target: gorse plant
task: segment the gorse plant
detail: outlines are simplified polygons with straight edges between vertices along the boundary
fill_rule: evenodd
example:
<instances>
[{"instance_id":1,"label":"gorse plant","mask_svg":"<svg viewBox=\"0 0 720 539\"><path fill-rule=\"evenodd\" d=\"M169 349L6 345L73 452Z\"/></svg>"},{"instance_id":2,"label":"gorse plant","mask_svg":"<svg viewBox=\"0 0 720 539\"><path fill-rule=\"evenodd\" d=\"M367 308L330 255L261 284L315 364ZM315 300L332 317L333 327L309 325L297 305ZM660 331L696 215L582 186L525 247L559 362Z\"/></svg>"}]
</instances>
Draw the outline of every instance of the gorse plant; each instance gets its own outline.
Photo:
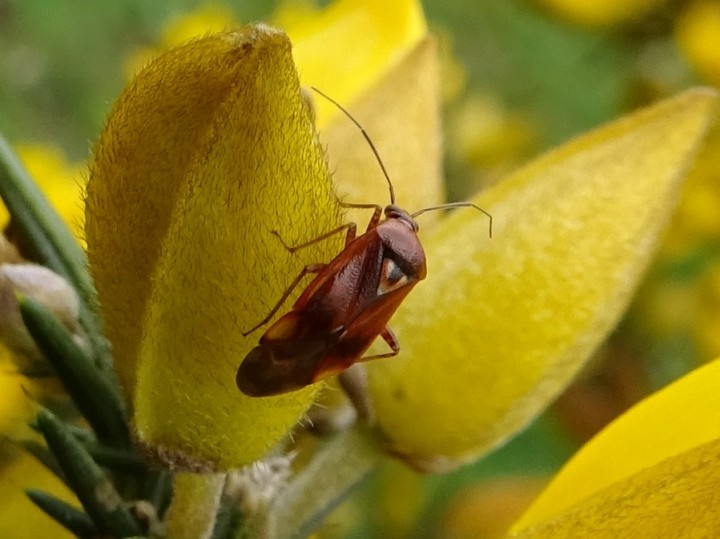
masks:
<instances>
[{"instance_id":1,"label":"gorse plant","mask_svg":"<svg viewBox=\"0 0 720 539\"><path fill-rule=\"evenodd\" d=\"M278 396L254 399L237 390L235 374L260 334L243 335L265 316L305 265L330 260L343 248L339 237L291 253L276 238L297 246L352 220L364 224L364 213L344 215L339 200L386 205L386 185L356 128L326 102L313 103L302 86L318 85L348 107L370 133L394 181L398 201L412 211L442 202L436 49L416 3L400 1L387 11L340 1L322 12L314 34L291 40L282 31L260 24L200 37L168 51L138 73L113 108L95 148L86 191L85 253L3 142L0 193L12 217L13 240L24 257L59 275L77 294L76 326L64 322L36 291L12 283L23 324L75 406L39 409L33 424L46 443L22 443L65 482L82 507L27 485L30 500L78 537L285 538L309 536L355 485L387 459L398 459L424 472L445 472L488 453L534 419L574 377L622 314L675 204L679 187L713 117L718 98L714 90L693 89L599 129L546 154L471 200L493 215L493 238L488 240L487 221L468 209L429 219L420 237L427 254L428 277L408 297L391 322L402 347L399 356L359 365L344 384L355 412L334 382L315 384ZM708 456L697 448L720 437L700 423L685 444L658 444L646 470L639 457L606 480L583 480L583 493L566 491L588 467L573 462L512 531L520 537L561 536L584 526L616 535L617 527L682 526L661 508L683 500L675 491L658 491L657 482ZM349 51L317 46L359 17L357 36L381 32L374 17L397 29L391 39L356 52L353 79L321 71ZM651 492L660 492L654 510L632 513ZM619 453L610 442L604 450L586 448L596 468L601 455ZM328 172L363 151L357 167ZM663 410L670 391L641 410ZM638 438L658 440L650 425ZM612 430L606 439L622 444ZM707 527L719 526L709 515Z\"/></svg>"}]
</instances>

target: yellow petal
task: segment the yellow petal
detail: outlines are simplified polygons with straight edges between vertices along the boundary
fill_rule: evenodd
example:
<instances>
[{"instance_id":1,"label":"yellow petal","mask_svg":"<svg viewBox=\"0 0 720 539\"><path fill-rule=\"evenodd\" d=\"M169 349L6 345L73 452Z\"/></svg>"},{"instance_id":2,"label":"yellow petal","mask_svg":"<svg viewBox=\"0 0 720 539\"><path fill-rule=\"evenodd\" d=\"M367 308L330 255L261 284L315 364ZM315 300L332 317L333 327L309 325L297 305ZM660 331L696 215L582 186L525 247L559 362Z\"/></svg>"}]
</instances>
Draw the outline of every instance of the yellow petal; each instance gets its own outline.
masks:
<instances>
[{"instance_id":1,"label":"yellow petal","mask_svg":"<svg viewBox=\"0 0 720 539\"><path fill-rule=\"evenodd\" d=\"M241 334L263 319L304 264L329 258L341 237L291 255L271 232L276 230L289 245L310 239L339 225L338 210L321 149L300 91L287 36L262 25L200 39L163 55L138 76L115 107L99 144L88 187L87 214L88 250L119 372L135 406L135 427L148 450L172 465L195 469L235 467L257 459L295 424L313 398L316 387L271 399L247 399L235 386L235 370L262 333L256 332L245 338Z\"/></svg>"},{"instance_id":2,"label":"yellow petal","mask_svg":"<svg viewBox=\"0 0 720 539\"><path fill-rule=\"evenodd\" d=\"M526 424L562 390L617 321L650 258L651 250L675 203L679 183L705 131L717 101L714 90L692 90L588 134L543 157L474 200L494 215L495 237L488 239L486 217L470 210L458 211L424 238L428 262L428 278L410 295L392 323L403 348L399 358L367 365L379 423L395 449L435 469L490 450Z\"/></svg>"},{"instance_id":3,"label":"yellow petal","mask_svg":"<svg viewBox=\"0 0 720 539\"><path fill-rule=\"evenodd\" d=\"M567 464L513 528L520 537L716 537L720 532L720 514L707 506L720 484L720 424L715 420L720 404L720 359L712 363L700 368L641 402L614 422L581 449L575 457Z\"/></svg>"},{"instance_id":4,"label":"yellow petal","mask_svg":"<svg viewBox=\"0 0 720 539\"><path fill-rule=\"evenodd\" d=\"M376 82L379 76L388 70L407 54L426 34L426 27L420 3L416 0L396 0L388 3L378 0L340 0L332 3L323 11L284 27L293 42L293 55L300 71L303 84L316 86L342 104L349 104L355 97L363 94ZM317 122L320 128L324 128L328 121L339 113L335 107L320 100L318 104Z\"/></svg>"},{"instance_id":5,"label":"yellow petal","mask_svg":"<svg viewBox=\"0 0 720 539\"><path fill-rule=\"evenodd\" d=\"M393 183L398 204L412 211L441 203L444 199L441 180L442 148L439 103L439 71L436 42L431 38L424 38L391 69L376 81L366 94L355 99L349 107L353 115L370 135ZM321 139L327 148L330 165L338 194L345 202L386 204L390 202L387 182L375 157L357 127L345 115L334 117L320 133ZM366 210L348 212L348 219L364 224L370 216ZM422 227L433 221L433 215L423 217ZM324 100L318 96L316 102Z\"/></svg>"}]
</instances>

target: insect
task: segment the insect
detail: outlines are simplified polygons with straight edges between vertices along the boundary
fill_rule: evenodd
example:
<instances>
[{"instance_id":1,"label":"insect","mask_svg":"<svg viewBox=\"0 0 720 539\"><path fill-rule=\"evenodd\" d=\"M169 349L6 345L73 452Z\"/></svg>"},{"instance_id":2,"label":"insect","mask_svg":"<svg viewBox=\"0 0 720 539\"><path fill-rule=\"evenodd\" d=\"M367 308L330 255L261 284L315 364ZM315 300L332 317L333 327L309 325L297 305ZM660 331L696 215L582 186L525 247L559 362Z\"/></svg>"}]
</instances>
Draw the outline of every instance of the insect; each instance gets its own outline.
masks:
<instances>
[{"instance_id":1,"label":"insect","mask_svg":"<svg viewBox=\"0 0 720 539\"><path fill-rule=\"evenodd\" d=\"M296 390L343 371L356 362L395 356L401 351L398 341L387 324L396 310L415 285L426 277L426 261L424 251L417 235L419 228L415 218L424 212L442 209L469 206L486 214L490 221L488 234L492 237L492 215L470 202L451 203L422 209L411 214L396 205L394 189L381 158L365 129L338 103L318 90L313 89L334 104L361 130L380 166L389 186L390 204L384 208L375 204L340 204L344 207L374 209L364 235L356 236L356 223L349 222L304 244L286 248L293 252L345 231L345 248L329 263L310 264L303 269L265 318L243 335L248 335L267 323L279 309L292 292L308 274L316 274L288 312L271 325L244 359L237 371L236 382L239 389L248 396L261 397L276 395ZM390 352L362 357L378 335L388 344ZM272 231L282 241L281 235Z\"/></svg>"}]
</instances>

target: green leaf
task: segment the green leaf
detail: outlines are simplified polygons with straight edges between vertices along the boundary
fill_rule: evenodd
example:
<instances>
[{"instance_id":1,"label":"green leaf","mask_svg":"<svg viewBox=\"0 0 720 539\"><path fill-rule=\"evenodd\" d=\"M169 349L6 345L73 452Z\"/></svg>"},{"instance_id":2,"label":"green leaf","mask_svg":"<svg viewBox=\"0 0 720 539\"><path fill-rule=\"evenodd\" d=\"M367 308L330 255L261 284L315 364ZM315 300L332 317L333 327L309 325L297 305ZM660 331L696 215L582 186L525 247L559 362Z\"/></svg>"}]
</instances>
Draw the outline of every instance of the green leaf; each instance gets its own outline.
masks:
<instances>
[{"instance_id":1,"label":"green leaf","mask_svg":"<svg viewBox=\"0 0 720 539\"><path fill-rule=\"evenodd\" d=\"M0 134L0 195L11 216L13 224L22 235L25 245L35 260L51 269L68 280L77 291L82 301L80 321L87 334L100 361L105 367L109 366L109 347L102 333L100 320L97 314L97 301L95 288L87 268L87 260L82 249L57 213L31 178L5 139Z\"/></svg>"},{"instance_id":2,"label":"green leaf","mask_svg":"<svg viewBox=\"0 0 720 539\"><path fill-rule=\"evenodd\" d=\"M96 527L88 515L82 511L42 491L31 489L27 489L25 492L32 502L61 525L79 537L84 538L92 538L97 536L98 532Z\"/></svg>"},{"instance_id":3,"label":"green leaf","mask_svg":"<svg viewBox=\"0 0 720 539\"><path fill-rule=\"evenodd\" d=\"M39 302L29 297L20 297L18 301L20 311L27 329L48 361L55 369L64 386L78 408L90 424L100 440L111 446L130 447L130 436L124 406L117 389L109 380L107 376L98 369L87 355L74 341L67 329Z\"/></svg>"},{"instance_id":4,"label":"green leaf","mask_svg":"<svg viewBox=\"0 0 720 539\"><path fill-rule=\"evenodd\" d=\"M37 425L65 475L67 484L74 492L101 533L121 538L141 534L139 526L131 514L109 478L95 462L89 453L67 428L48 410L41 409L37 417Z\"/></svg>"},{"instance_id":5,"label":"green leaf","mask_svg":"<svg viewBox=\"0 0 720 539\"><path fill-rule=\"evenodd\" d=\"M122 450L100 446L91 446L86 448L96 463L113 471L124 473L148 473L147 463L134 453Z\"/></svg>"}]
</instances>

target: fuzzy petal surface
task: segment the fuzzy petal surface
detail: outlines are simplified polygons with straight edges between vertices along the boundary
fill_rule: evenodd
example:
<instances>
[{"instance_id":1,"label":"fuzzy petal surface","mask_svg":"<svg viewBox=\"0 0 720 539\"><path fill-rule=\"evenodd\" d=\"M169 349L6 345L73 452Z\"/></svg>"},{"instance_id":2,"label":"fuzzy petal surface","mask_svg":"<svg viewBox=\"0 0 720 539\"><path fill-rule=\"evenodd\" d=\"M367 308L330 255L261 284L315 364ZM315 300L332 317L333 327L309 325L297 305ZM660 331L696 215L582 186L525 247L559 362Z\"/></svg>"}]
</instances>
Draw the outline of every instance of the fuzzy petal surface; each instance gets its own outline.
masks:
<instances>
[{"instance_id":1,"label":"fuzzy petal surface","mask_svg":"<svg viewBox=\"0 0 720 539\"><path fill-rule=\"evenodd\" d=\"M161 56L138 75L117 104L98 145L87 192L87 231L89 256L121 379L134 406L136 434L149 453L168 466L192 470L214 470L240 466L258 459L295 424L312 401L318 386L275 398L254 399L243 396L235 386L235 370L262 333L241 335L264 318L305 264L327 259L336 253L340 242L327 241L292 255L271 232L276 230L287 244L300 244L340 224L338 209L321 146L316 137L310 112L302 97L287 36L268 27L257 25L192 41Z\"/></svg>"},{"instance_id":2,"label":"fuzzy petal surface","mask_svg":"<svg viewBox=\"0 0 720 539\"><path fill-rule=\"evenodd\" d=\"M720 535L720 514L712 509L717 504L720 481L720 426L715 419L720 405L720 359L698 369L646 399L618 418L580 450L564 467L515 526L513 536L525 538L546 537L714 537Z\"/></svg>"},{"instance_id":3,"label":"fuzzy petal surface","mask_svg":"<svg viewBox=\"0 0 720 539\"><path fill-rule=\"evenodd\" d=\"M494 216L494 236L489 240L487 217L471 210L459 210L423 237L428 261L428 278L410 295L391 323L403 347L399 357L367 365L378 421L393 448L426 469L444 470L497 446L532 420L569 382L618 320L650 259L654 246L674 207L678 189L718 104L714 90L695 89L619 120L575 140L535 161L474 200Z\"/></svg>"}]
</instances>

